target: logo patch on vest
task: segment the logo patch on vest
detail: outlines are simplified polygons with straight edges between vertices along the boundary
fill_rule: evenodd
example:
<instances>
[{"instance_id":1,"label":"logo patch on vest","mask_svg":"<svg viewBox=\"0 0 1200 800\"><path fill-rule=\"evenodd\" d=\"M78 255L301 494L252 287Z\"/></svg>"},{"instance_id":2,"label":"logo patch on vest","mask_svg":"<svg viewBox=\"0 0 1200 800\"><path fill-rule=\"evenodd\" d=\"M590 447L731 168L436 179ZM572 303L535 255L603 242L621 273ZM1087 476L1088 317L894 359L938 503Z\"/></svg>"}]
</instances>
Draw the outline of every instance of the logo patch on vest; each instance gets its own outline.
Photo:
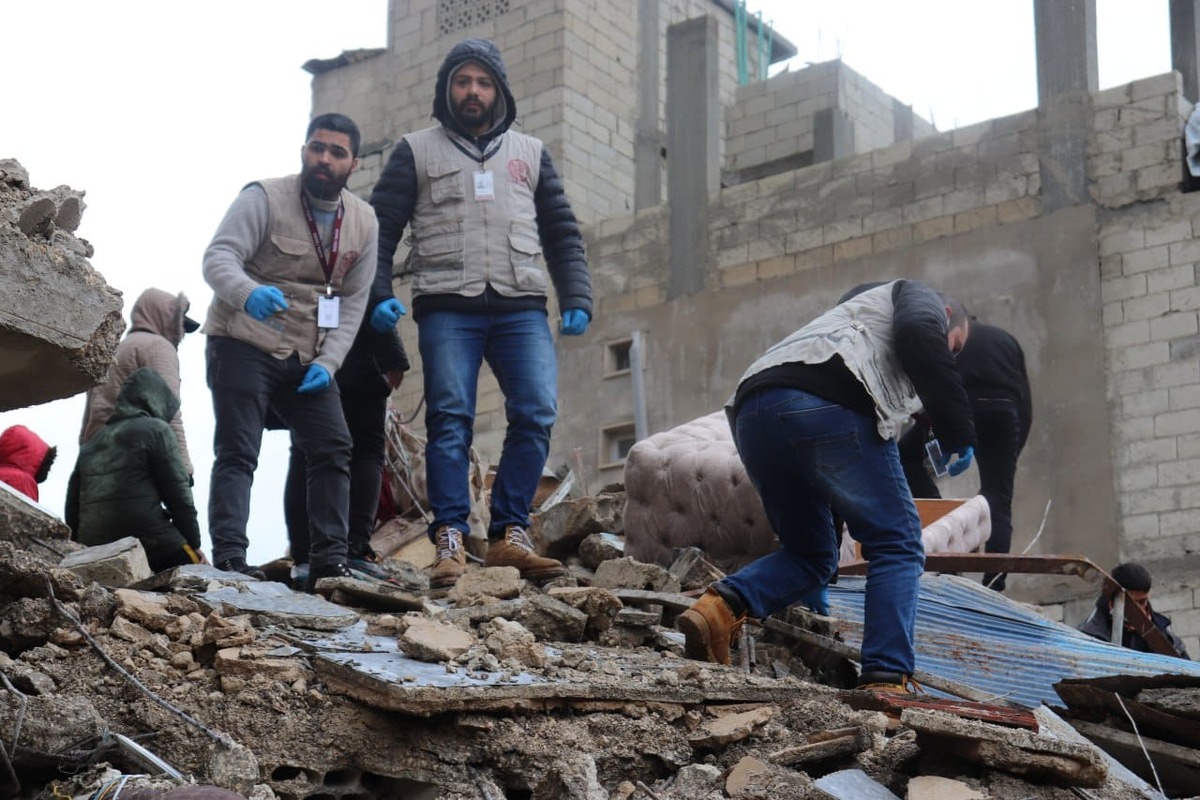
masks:
<instances>
[{"instance_id":1,"label":"logo patch on vest","mask_svg":"<svg viewBox=\"0 0 1200 800\"><path fill-rule=\"evenodd\" d=\"M360 251L355 250L341 254L337 270L339 275L344 276L358 260L361 254Z\"/></svg>"},{"instance_id":2,"label":"logo patch on vest","mask_svg":"<svg viewBox=\"0 0 1200 800\"><path fill-rule=\"evenodd\" d=\"M522 183L530 185L529 179L531 170L529 164L521 159L512 159L508 161L508 171L510 179L516 183Z\"/></svg>"}]
</instances>

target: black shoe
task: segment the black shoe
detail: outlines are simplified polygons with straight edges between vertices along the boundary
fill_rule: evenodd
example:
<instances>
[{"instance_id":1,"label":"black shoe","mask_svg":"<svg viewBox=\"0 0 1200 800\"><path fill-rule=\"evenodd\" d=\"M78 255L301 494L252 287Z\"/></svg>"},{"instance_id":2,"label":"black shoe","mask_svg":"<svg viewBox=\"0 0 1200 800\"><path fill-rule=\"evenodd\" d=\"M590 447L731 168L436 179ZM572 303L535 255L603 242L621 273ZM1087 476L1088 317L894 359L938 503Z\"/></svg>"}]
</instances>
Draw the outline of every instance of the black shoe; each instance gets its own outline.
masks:
<instances>
[{"instance_id":1,"label":"black shoe","mask_svg":"<svg viewBox=\"0 0 1200 800\"><path fill-rule=\"evenodd\" d=\"M345 561L333 564L311 565L304 588L305 593L315 593L316 583L325 578L355 578Z\"/></svg>"},{"instance_id":2,"label":"black shoe","mask_svg":"<svg viewBox=\"0 0 1200 800\"><path fill-rule=\"evenodd\" d=\"M255 579L265 581L267 576L262 570L256 567L249 566L246 562L244 558L236 557L232 557L214 565L219 570L239 573Z\"/></svg>"}]
</instances>

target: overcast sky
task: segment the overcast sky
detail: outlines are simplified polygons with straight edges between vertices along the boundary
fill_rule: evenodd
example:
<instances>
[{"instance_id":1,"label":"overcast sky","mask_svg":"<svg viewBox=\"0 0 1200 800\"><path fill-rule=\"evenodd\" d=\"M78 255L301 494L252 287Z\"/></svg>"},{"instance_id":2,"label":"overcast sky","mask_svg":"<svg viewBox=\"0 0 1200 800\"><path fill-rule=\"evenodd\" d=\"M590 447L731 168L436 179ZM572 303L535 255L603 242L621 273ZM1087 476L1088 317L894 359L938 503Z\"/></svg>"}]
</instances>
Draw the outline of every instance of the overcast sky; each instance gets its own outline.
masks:
<instances>
[{"instance_id":1,"label":"overcast sky","mask_svg":"<svg viewBox=\"0 0 1200 800\"><path fill-rule=\"evenodd\" d=\"M246 181L296 172L311 102L310 77L300 66L307 58L331 58L343 50L385 46L387 0L209 0L201 4L122 0L40 0L36 2L1 2L0 158L13 156L25 166L35 187L46 190L62 184L86 191L88 207L78 234L94 245L93 266L126 297L126 309L150 285L189 295L194 318L202 319L211 295L199 272L202 251L229 203ZM799 49L792 68L837 57L944 130L1020 111L1037 105L1031 0L758 0L749 4ZM1170 70L1167 0L1097 0L1101 89ZM81 396L0 415L0 428L25 423L59 448L59 461L41 490L43 506L61 515L67 480L79 450L76 443L83 404ZM210 398L204 382L203 336L191 335L181 345L183 412L196 473L196 498L205 531L212 430ZM252 503L250 562L255 564L284 554L281 493L287 446L285 433L267 434Z\"/></svg>"}]
</instances>

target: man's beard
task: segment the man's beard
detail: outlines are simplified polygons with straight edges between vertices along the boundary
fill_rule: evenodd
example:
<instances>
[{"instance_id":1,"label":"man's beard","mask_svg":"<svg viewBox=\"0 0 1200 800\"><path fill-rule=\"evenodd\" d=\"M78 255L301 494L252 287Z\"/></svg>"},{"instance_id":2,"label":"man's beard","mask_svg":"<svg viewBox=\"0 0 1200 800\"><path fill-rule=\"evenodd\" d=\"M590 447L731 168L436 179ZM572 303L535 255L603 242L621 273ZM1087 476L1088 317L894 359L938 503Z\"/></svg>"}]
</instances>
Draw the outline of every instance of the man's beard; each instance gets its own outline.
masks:
<instances>
[{"instance_id":1,"label":"man's beard","mask_svg":"<svg viewBox=\"0 0 1200 800\"><path fill-rule=\"evenodd\" d=\"M321 200L332 200L337 198L346 184L348 176L338 177L331 171L322 167L305 167L302 171L302 183L306 191L315 198Z\"/></svg>"},{"instance_id":2,"label":"man's beard","mask_svg":"<svg viewBox=\"0 0 1200 800\"><path fill-rule=\"evenodd\" d=\"M470 131L483 127L489 127L495 108L495 101L490 105L484 105L476 98L467 98L455 107L454 112L457 119L462 126ZM470 101L478 106L466 111L465 107Z\"/></svg>"}]
</instances>

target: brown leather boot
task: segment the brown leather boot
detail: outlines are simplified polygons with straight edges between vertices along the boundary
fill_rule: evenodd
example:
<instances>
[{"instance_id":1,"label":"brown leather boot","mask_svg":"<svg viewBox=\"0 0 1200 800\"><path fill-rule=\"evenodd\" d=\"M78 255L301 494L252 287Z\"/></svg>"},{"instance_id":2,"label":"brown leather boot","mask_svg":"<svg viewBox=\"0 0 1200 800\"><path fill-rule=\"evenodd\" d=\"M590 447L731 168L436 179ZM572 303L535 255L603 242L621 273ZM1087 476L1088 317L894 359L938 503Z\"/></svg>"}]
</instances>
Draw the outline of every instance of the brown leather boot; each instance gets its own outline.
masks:
<instances>
[{"instance_id":1,"label":"brown leather boot","mask_svg":"<svg viewBox=\"0 0 1200 800\"><path fill-rule=\"evenodd\" d=\"M882 671L868 671L861 674L856 688L860 690L901 694L924 693L923 689L911 676L902 673Z\"/></svg>"},{"instance_id":2,"label":"brown leather boot","mask_svg":"<svg viewBox=\"0 0 1200 800\"><path fill-rule=\"evenodd\" d=\"M442 526L435 533L435 544L437 551L437 560L430 571L430 586L434 588L443 588L453 586L466 570L466 556L463 544L463 532L451 526Z\"/></svg>"},{"instance_id":3,"label":"brown leather boot","mask_svg":"<svg viewBox=\"0 0 1200 800\"><path fill-rule=\"evenodd\" d=\"M688 658L727 665L731 663L730 644L746 618L745 614L736 617L727 603L715 590L709 588L691 607L679 615L675 626L685 634L685 652Z\"/></svg>"},{"instance_id":4,"label":"brown leather boot","mask_svg":"<svg viewBox=\"0 0 1200 800\"><path fill-rule=\"evenodd\" d=\"M508 525L503 539L490 541L485 558L485 567L508 566L516 567L523 578L538 579L557 577L565 573L561 561L537 555L528 531L524 527L516 525Z\"/></svg>"}]
</instances>

